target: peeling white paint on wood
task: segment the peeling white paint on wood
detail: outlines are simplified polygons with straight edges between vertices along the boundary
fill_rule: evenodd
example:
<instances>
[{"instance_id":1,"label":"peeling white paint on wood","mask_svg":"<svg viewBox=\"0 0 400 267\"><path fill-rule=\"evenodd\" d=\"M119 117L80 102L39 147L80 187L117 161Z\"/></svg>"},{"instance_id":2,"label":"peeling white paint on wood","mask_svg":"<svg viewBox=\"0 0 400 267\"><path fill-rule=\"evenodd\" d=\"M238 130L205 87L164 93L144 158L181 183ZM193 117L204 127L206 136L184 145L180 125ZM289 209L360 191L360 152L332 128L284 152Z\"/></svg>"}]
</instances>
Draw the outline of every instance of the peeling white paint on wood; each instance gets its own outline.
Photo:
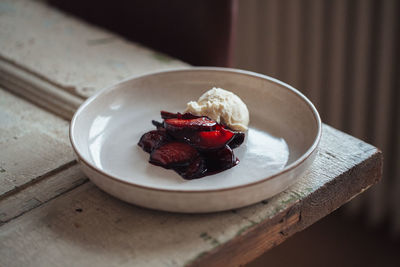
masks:
<instances>
[{"instance_id":1,"label":"peeling white paint on wood","mask_svg":"<svg viewBox=\"0 0 400 267\"><path fill-rule=\"evenodd\" d=\"M177 60L163 56L158 53L126 40L112 33L78 20L42 3L24 0L2 0L0 8L0 58L17 65L30 72L34 73L57 86L73 94L88 97L98 90L109 86L130 76L143 74L152 71L187 66L187 64Z\"/></svg>"},{"instance_id":2,"label":"peeling white paint on wood","mask_svg":"<svg viewBox=\"0 0 400 267\"><path fill-rule=\"evenodd\" d=\"M20 68L11 63L5 61L0 58L0 85L7 89L53 113L69 120L83 101L83 99L68 92L53 84L47 80L39 77L38 76Z\"/></svg>"},{"instance_id":3,"label":"peeling white paint on wood","mask_svg":"<svg viewBox=\"0 0 400 267\"><path fill-rule=\"evenodd\" d=\"M56 116L46 112L35 106L0 89L0 187L0 197L32 182L44 175L74 160L73 153L68 140L68 123ZM0 204L0 214L2 207Z\"/></svg>"},{"instance_id":4,"label":"peeling white paint on wood","mask_svg":"<svg viewBox=\"0 0 400 267\"><path fill-rule=\"evenodd\" d=\"M39 206L53 198L66 192L82 184L88 180L81 171L77 163L73 162L67 165L66 168L57 172L53 173L44 179L25 188L16 193L4 197L0 199L0 224L8 221L34 208Z\"/></svg>"}]
</instances>

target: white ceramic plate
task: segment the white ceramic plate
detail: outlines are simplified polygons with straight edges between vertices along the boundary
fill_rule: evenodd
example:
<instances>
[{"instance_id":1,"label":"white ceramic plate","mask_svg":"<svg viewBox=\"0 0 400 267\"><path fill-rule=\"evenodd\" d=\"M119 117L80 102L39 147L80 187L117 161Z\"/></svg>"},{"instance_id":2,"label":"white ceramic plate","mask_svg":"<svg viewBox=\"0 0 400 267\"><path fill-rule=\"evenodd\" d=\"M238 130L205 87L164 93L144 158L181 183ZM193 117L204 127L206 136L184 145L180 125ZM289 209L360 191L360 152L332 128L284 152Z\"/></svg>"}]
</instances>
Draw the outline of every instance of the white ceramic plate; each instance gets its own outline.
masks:
<instances>
[{"instance_id":1,"label":"white ceramic plate","mask_svg":"<svg viewBox=\"0 0 400 267\"><path fill-rule=\"evenodd\" d=\"M282 191L295 182L312 162L321 134L321 123L318 113L310 101L295 89L275 79L255 73L233 69L217 68L191 68L150 74L126 80L102 91L90 98L78 109L71 122L70 137L72 145L84 172L98 186L105 191L125 201L149 208L178 212L213 212L246 206L268 198ZM197 99L201 94L215 86L234 92L247 104L250 112L250 127L243 145L233 151L240 160L240 164L226 171L199 179L185 180L173 171L152 165L148 163L149 154L141 150L137 145L142 134L153 129L151 120L160 120L160 109L172 112L183 112L188 101Z\"/></svg>"}]
</instances>

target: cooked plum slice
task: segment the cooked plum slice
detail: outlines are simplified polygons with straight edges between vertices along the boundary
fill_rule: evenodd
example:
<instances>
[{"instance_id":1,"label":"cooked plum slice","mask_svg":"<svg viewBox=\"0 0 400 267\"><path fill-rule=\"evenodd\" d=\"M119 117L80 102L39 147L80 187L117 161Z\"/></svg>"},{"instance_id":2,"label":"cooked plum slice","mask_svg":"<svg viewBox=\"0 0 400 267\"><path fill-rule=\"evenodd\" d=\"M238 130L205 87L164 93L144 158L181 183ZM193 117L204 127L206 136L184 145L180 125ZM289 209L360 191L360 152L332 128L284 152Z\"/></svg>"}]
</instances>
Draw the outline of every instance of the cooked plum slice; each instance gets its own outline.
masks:
<instances>
[{"instance_id":1,"label":"cooked plum slice","mask_svg":"<svg viewBox=\"0 0 400 267\"><path fill-rule=\"evenodd\" d=\"M190 143L197 148L201 150L216 150L222 148L232 140L235 134L235 133L222 127L218 127L217 130L213 131L204 131L198 132L191 138L190 139Z\"/></svg>"},{"instance_id":2,"label":"cooked plum slice","mask_svg":"<svg viewBox=\"0 0 400 267\"><path fill-rule=\"evenodd\" d=\"M207 170L206 166L205 161L202 157L199 157L193 161L189 166L181 167L175 167L174 170L185 179L194 179L202 177L206 174Z\"/></svg>"},{"instance_id":3,"label":"cooked plum slice","mask_svg":"<svg viewBox=\"0 0 400 267\"><path fill-rule=\"evenodd\" d=\"M241 132L235 132L234 136L231 142L229 142L229 147L232 149L239 147L244 141L245 137L245 134Z\"/></svg>"},{"instance_id":4,"label":"cooked plum slice","mask_svg":"<svg viewBox=\"0 0 400 267\"><path fill-rule=\"evenodd\" d=\"M161 166L168 169L177 166L187 166L191 164L199 155L196 149L188 144L185 143L173 141L168 143L164 144L157 148L151 153L149 162L155 165Z\"/></svg>"},{"instance_id":5,"label":"cooked plum slice","mask_svg":"<svg viewBox=\"0 0 400 267\"><path fill-rule=\"evenodd\" d=\"M214 152L207 152L203 155L206 159L206 164L208 171L214 173L222 171L230 168L238 164L240 162L239 161L235 156L232 150L229 146L225 146L225 147L221 149Z\"/></svg>"},{"instance_id":6,"label":"cooked plum slice","mask_svg":"<svg viewBox=\"0 0 400 267\"><path fill-rule=\"evenodd\" d=\"M152 120L152 124L158 129L156 130L164 129L164 124L161 122L155 121L157 120Z\"/></svg>"},{"instance_id":7,"label":"cooked plum slice","mask_svg":"<svg viewBox=\"0 0 400 267\"><path fill-rule=\"evenodd\" d=\"M165 128L169 131L173 132L180 131L211 131L215 129L217 124L215 121L211 120L206 117L199 117L201 118L187 119L181 119L177 118L165 119L164 122Z\"/></svg>"},{"instance_id":8,"label":"cooked plum slice","mask_svg":"<svg viewBox=\"0 0 400 267\"><path fill-rule=\"evenodd\" d=\"M166 132L164 131L157 130L153 130L142 135L142 136L138 144L143 150L149 153L150 153L156 148L167 141L167 139Z\"/></svg>"},{"instance_id":9,"label":"cooked plum slice","mask_svg":"<svg viewBox=\"0 0 400 267\"><path fill-rule=\"evenodd\" d=\"M173 113L165 111L161 111L161 117L164 119L178 118L179 119L193 119L203 117L205 116L197 116L190 113L186 113L182 114L178 112L179 113Z\"/></svg>"},{"instance_id":10,"label":"cooked plum slice","mask_svg":"<svg viewBox=\"0 0 400 267\"><path fill-rule=\"evenodd\" d=\"M225 128L214 121L206 117L201 117L199 118L186 120L177 118L169 119L164 120L165 128L169 134L178 140L186 142L194 146L198 149L203 150L214 150L219 149L223 147L230 142L236 136L235 132ZM237 141L240 143L240 140ZM237 147L238 145L234 146Z\"/></svg>"},{"instance_id":11,"label":"cooked plum slice","mask_svg":"<svg viewBox=\"0 0 400 267\"><path fill-rule=\"evenodd\" d=\"M165 119L178 118L179 115L177 115L181 113L173 113L165 111L161 111L161 115L162 119Z\"/></svg>"}]
</instances>

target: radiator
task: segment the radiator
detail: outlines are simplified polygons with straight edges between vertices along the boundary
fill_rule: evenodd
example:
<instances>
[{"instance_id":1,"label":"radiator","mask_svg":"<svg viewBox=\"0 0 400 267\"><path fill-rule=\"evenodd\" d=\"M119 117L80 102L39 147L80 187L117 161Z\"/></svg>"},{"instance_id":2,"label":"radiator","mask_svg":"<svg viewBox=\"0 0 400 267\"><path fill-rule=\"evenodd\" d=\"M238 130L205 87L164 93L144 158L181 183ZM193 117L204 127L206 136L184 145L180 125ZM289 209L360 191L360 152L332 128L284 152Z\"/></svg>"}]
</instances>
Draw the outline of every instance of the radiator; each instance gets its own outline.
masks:
<instances>
[{"instance_id":1,"label":"radiator","mask_svg":"<svg viewBox=\"0 0 400 267\"><path fill-rule=\"evenodd\" d=\"M297 88L310 98L319 111L324 122L375 145L384 152L384 177L381 183L353 200L345 207L347 215L366 215L368 224L375 225L389 221L392 233L400 235L400 107L400 20L400 1L394 0L376 1L366 0L248 0L239 2L236 32L234 63L235 67L256 71L282 80Z\"/></svg>"}]
</instances>

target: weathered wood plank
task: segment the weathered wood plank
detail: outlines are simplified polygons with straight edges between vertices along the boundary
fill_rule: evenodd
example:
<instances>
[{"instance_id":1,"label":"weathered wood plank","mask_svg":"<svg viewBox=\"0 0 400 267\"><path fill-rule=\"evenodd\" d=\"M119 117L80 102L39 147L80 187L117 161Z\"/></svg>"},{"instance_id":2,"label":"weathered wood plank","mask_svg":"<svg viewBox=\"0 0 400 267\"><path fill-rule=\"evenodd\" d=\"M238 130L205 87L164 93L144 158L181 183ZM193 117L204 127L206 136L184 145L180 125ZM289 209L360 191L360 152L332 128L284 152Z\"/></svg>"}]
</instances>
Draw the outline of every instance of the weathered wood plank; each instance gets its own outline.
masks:
<instances>
[{"instance_id":1,"label":"weathered wood plank","mask_svg":"<svg viewBox=\"0 0 400 267\"><path fill-rule=\"evenodd\" d=\"M3 171L1 174L1 180L6 180L11 182L10 186L0 188L0 195L3 195L34 180L39 177L62 166L67 162L73 160L70 149L68 145L57 140L38 130L33 130L26 133L17 139L13 139L1 145L1 149L0 160Z\"/></svg>"},{"instance_id":2,"label":"weathered wood plank","mask_svg":"<svg viewBox=\"0 0 400 267\"><path fill-rule=\"evenodd\" d=\"M3 244L0 248L0 265L13 266L40 266L44 265L61 266L77 265L82 266L144 266L180 266L184 265L219 266L223 264L236 265L244 264L258 256L266 250L278 244L294 233L303 229L377 182L381 178L382 162L382 155L377 149L357 139L342 133L328 126L324 126L318 157L307 174L297 183L289 189L270 199L249 207L231 211L209 214L185 215L153 211L126 204L102 192L89 182L1 226L0 231L0 239Z\"/></svg>"},{"instance_id":3,"label":"weathered wood plank","mask_svg":"<svg viewBox=\"0 0 400 267\"><path fill-rule=\"evenodd\" d=\"M28 73L37 75L41 79L70 93L82 97L88 97L101 88L107 87L127 77L157 70L187 66L187 64L158 53L123 39L112 33L78 20L40 2L23 0L16 1L12 0L2 0L0 7L0 59L7 63L11 63Z\"/></svg>"},{"instance_id":4,"label":"weathered wood plank","mask_svg":"<svg viewBox=\"0 0 400 267\"><path fill-rule=\"evenodd\" d=\"M77 96L75 96L61 89L57 86L44 79L41 78L15 65L0 58L0 83L3 87L24 98L59 116L69 120L83 101L83 99Z\"/></svg>"},{"instance_id":5,"label":"weathered wood plank","mask_svg":"<svg viewBox=\"0 0 400 267\"><path fill-rule=\"evenodd\" d=\"M62 170L58 170L49 174L39 182L25 188L14 194L4 197L0 201L0 225L34 208L39 206L53 198L74 188L82 184L88 180L81 171L78 165L76 162L72 162L66 165Z\"/></svg>"},{"instance_id":6,"label":"weathered wood plank","mask_svg":"<svg viewBox=\"0 0 400 267\"><path fill-rule=\"evenodd\" d=\"M274 205L276 214L272 216L265 215L265 211L247 208L242 210L246 217L251 217L256 211L257 216L264 216L264 220L253 226L239 238L233 239L225 245L204 254L193 262L190 266L220 266L227 263L227 258L238 266L249 262L259 256L264 252L276 246L292 235L306 228L378 182L382 176L382 155L380 151L358 140L353 138L341 138L345 147L340 153L336 153L340 146L340 142L335 135L327 134L327 130L332 131L332 127L324 126L324 135L319 152L319 156L307 175L295 185L271 200L268 204ZM331 171L337 174L336 178L329 178ZM279 234L275 231L278 224L280 228ZM345 151L355 149L353 154ZM364 160L362 155L369 155ZM266 231L272 235L265 235ZM359 148L362 151L356 152ZM325 169L320 167L325 165ZM335 160L331 161L333 156Z\"/></svg>"},{"instance_id":7,"label":"weathered wood plank","mask_svg":"<svg viewBox=\"0 0 400 267\"><path fill-rule=\"evenodd\" d=\"M5 91L0 88L0 224L17 216L76 186L86 180L76 164L68 137L68 122L37 107Z\"/></svg>"}]
</instances>

